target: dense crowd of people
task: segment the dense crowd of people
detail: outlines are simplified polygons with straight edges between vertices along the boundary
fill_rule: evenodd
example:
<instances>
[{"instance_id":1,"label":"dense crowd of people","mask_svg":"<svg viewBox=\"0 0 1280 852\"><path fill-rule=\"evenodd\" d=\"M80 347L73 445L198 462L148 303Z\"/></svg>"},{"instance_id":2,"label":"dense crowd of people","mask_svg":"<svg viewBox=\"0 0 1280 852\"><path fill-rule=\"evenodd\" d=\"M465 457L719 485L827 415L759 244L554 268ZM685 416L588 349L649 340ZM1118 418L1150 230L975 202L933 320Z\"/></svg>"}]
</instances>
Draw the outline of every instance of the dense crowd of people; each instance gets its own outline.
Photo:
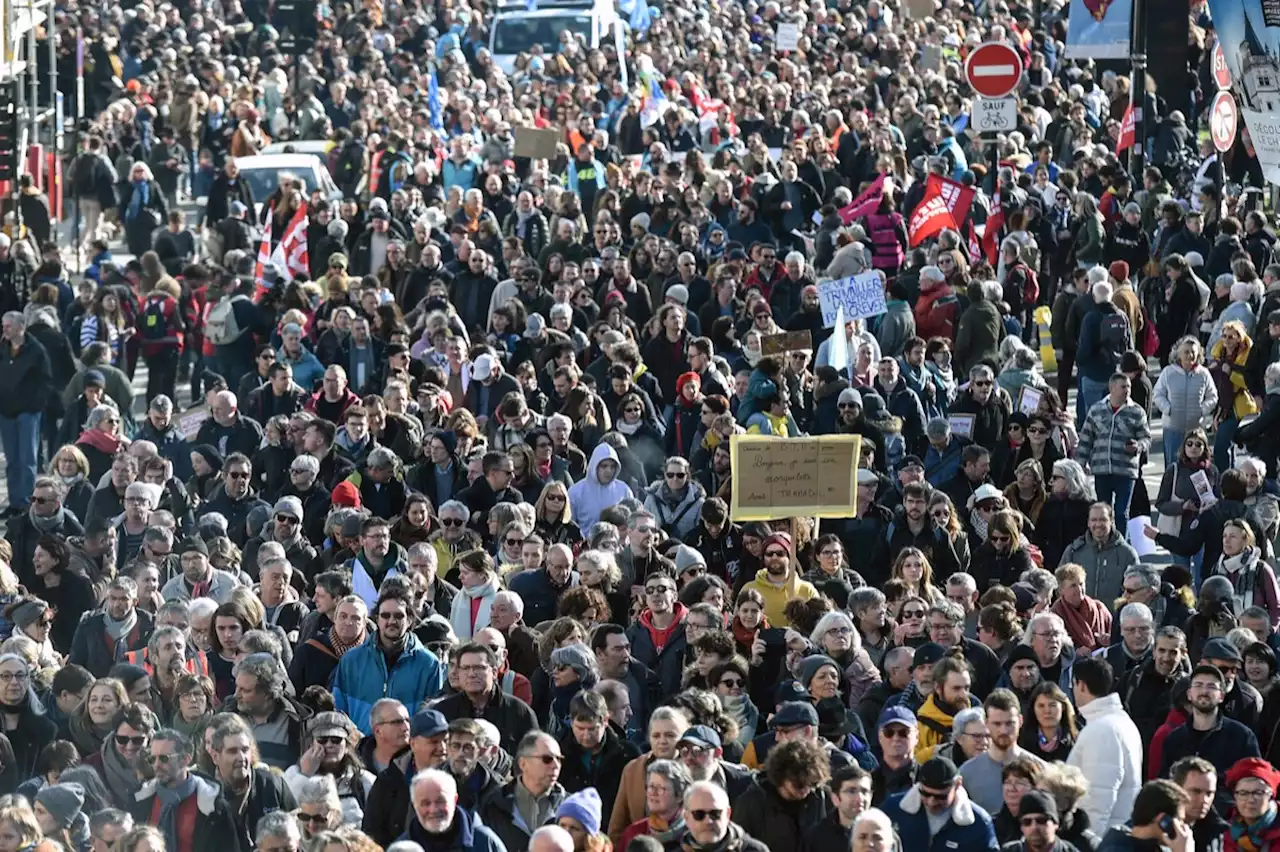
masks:
<instances>
[{"instance_id":1,"label":"dense crowd of people","mask_svg":"<svg viewBox=\"0 0 1280 852\"><path fill-rule=\"evenodd\" d=\"M0 429L8 491L0 573L0 852L622 852L782 852L994 849L1015 852L1266 852L1280 842L1280 591L1273 560L1280 519L1280 270L1271 215L1254 204L1262 174L1243 141L1223 156L1198 139L1216 35L1203 3L1191 4L1190 103L1171 103L1149 86L1136 144L1150 164L1131 177L1122 124L1133 94L1117 70L1064 57L1065 5L938 2L931 17L894 1L627 4L615 31L563 32L517 56L506 74L488 46L496 9L484 4L320 4L313 31L288 18L306 4L140 2L101 8L61 6L47 26L68 81L83 60L87 112L66 165L66 221L56 222L32 180L21 183L21 231L0 238ZM842 518L735 519L735 439L859 435L854 511ZM983 41L1007 42L1024 58L1017 128L988 140L973 132L963 59ZM835 326L822 308L825 283L854 277L884 291L885 311ZM272 146L319 158L333 187L296 168L261 184L239 164ZM941 188L973 200L926 234L922 215ZM517 157L517 136L559 130L554 158ZM778 50L781 24L799 25L796 49Z\"/></svg>"}]
</instances>

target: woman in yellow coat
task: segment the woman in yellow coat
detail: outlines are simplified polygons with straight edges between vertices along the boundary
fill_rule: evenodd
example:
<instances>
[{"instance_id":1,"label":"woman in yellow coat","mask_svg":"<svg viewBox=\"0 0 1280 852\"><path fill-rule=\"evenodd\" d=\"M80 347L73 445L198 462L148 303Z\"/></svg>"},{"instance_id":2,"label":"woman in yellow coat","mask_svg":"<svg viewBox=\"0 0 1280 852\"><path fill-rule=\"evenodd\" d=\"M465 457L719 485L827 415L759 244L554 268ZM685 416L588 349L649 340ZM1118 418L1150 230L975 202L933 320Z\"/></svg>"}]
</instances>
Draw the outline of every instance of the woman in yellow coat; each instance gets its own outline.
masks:
<instances>
[{"instance_id":1,"label":"woman in yellow coat","mask_svg":"<svg viewBox=\"0 0 1280 852\"><path fill-rule=\"evenodd\" d=\"M1242 322L1233 320L1223 326L1221 339L1211 347L1207 366L1213 376L1219 397L1219 406L1215 414L1214 463L1220 471L1234 467L1233 439L1242 418L1258 413L1257 402L1247 387L1245 368L1253 344Z\"/></svg>"}]
</instances>

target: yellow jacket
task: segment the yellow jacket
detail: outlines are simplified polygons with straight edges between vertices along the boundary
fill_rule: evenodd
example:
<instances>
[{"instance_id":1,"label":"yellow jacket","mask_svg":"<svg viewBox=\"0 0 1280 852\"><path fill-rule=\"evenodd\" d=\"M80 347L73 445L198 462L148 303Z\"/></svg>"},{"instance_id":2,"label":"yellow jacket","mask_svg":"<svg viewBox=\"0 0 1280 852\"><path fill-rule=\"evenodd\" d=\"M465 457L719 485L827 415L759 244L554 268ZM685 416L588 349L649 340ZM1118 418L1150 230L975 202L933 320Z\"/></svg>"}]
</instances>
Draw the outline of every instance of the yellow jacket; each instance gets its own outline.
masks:
<instances>
[{"instance_id":1,"label":"yellow jacket","mask_svg":"<svg viewBox=\"0 0 1280 852\"><path fill-rule=\"evenodd\" d=\"M1233 411L1237 419L1258 413L1259 409L1256 401L1248 389L1243 369L1232 369L1230 376L1230 382L1234 392ZM1244 336L1241 344L1232 358L1228 362L1224 342L1220 341L1213 346L1209 359L1227 362L1233 367L1243 368L1247 363L1253 342L1248 336Z\"/></svg>"},{"instance_id":2,"label":"yellow jacket","mask_svg":"<svg viewBox=\"0 0 1280 852\"><path fill-rule=\"evenodd\" d=\"M758 570L755 579L747 583L744 587L753 589L760 593L764 601L764 611L771 625L778 627L790 627L790 621L785 617L784 608L788 602L795 599L807 600L819 596L816 588L810 583L801 579L793 564L792 570L785 583L781 586L773 584L768 578L767 569Z\"/></svg>"},{"instance_id":3,"label":"yellow jacket","mask_svg":"<svg viewBox=\"0 0 1280 852\"><path fill-rule=\"evenodd\" d=\"M935 701L935 695L930 695L917 713L918 725L918 737L914 755L917 763L922 764L931 758L936 748L946 743L951 737L954 714L944 711Z\"/></svg>"}]
</instances>

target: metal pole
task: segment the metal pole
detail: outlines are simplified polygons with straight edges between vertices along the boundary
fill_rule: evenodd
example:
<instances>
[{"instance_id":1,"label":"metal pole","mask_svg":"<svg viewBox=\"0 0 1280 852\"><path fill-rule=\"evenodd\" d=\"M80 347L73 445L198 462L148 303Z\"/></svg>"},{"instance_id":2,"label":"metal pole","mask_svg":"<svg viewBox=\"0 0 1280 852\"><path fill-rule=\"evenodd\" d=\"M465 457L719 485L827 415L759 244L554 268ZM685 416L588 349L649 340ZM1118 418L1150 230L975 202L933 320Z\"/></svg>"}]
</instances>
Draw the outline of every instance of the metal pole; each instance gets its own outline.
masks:
<instances>
[{"instance_id":1,"label":"metal pole","mask_svg":"<svg viewBox=\"0 0 1280 852\"><path fill-rule=\"evenodd\" d=\"M36 5L35 0L28 0L29 28L27 34L27 46L26 55L27 61L25 72L28 76L29 88L29 116L30 138L32 144L37 144L39 140L39 106L38 55L35 20L36 12Z\"/></svg>"},{"instance_id":2,"label":"metal pole","mask_svg":"<svg viewBox=\"0 0 1280 852\"><path fill-rule=\"evenodd\" d=\"M1133 0L1133 29L1131 43L1132 79L1131 86L1135 123L1135 141L1131 165L1136 185L1142 186L1142 174L1144 169L1146 156L1145 146L1148 135L1148 121L1153 117L1149 117L1145 109L1146 97L1146 0Z\"/></svg>"},{"instance_id":3,"label":"metal pole","mask_svg":"<svg viewBox=\"0 0 1280 852\"><path fill-rule=\"evenodd\" d=\"M84 39L84 33L82 28L77 28L76 57L76 110L75 115L77 128L85 113L85 90L84 65L86 46Z\"/></svg>"}]
</instances>

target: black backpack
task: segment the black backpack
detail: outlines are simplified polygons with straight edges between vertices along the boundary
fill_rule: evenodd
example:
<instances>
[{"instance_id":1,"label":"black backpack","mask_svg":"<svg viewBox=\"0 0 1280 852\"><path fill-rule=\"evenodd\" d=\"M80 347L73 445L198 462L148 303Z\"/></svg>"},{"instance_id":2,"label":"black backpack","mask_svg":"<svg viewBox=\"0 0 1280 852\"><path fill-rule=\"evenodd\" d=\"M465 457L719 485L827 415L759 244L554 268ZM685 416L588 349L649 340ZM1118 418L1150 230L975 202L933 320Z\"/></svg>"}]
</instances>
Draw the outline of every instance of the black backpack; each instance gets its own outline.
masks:
<instances>
[{"instance_id":1,"label":"black backpack","mask_svg":"<svg viewBox=\"0 0 1280 852\"><path fill-rule=\"evenodd\" d=\"M1099 328L1099 350L1107 354L1114 363L1118 364L1123 354L1132 348L1131 334L1128 320L1124 314L1117 309L1111 312L1103 314Z\"/></svg>"}]
</instances>

